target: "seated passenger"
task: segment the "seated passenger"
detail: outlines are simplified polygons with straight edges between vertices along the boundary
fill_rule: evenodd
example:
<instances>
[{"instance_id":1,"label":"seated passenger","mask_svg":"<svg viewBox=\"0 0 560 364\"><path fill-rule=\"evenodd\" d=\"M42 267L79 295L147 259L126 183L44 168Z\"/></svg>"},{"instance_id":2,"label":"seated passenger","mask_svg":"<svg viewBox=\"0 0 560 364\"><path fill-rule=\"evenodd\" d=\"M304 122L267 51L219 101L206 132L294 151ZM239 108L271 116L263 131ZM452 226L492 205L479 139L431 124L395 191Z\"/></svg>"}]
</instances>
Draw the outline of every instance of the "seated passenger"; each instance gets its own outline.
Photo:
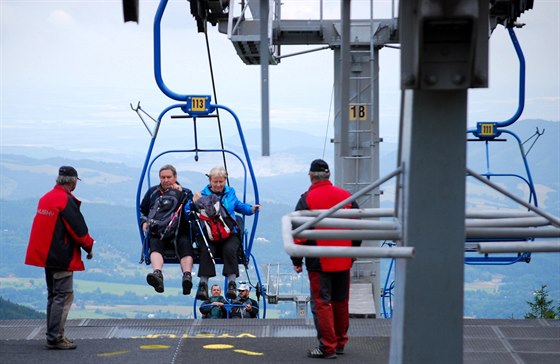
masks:
<instances>
[{"instance_id":1,"label":"seated passenger","mask_svg":"<svg viewBox=\"0 0 560 364\"><path fill-rule=\"evenodd\" d=\"M232 307L230 316L233 318L256 318L258 314L259 310L258 302L256 300L249 298L250 288L247 284L241 284L239 287L239 296L231 302L236 306Z\"/></svg>"},{"instance_id":2,"label":"seated passenger","mask_svg":"<svg viewBox=\"0 0 560 364\"><path fill-rule=\"evenodd\" d=\"M196 299L200 300L204 300L208 299L208 278L216 276L216 271L212 256L221 256L223 261L223 269L222 274L228 279L228 283L226 297L232 299L236 297L236 285L235 280L239 275L239 269L237 257L241 242L239 232L239 228L234 228L237 230L225 239L218 241L207 241L209 247L203 246L200 247L200 261L198 274L200 281L197 292ZM260 205L252 205L244 203L237 198L235 191L232 187L226 185L226 181L228 174L224 167L219 166L211 169L208 174L209 180L209 184L201 191L194 194L193 202L196 202L202 198L213 194L219 197L221 203L229 215L235 220L235 212L245 215L253 215L256 211L260 209Z\"/></svg>"},{"instance_id":3,"label":"seated passenger","mask_svg":"<svg viewBox=\"0 0 560 364\"><path fill-rule=\"evenodd\" d=\"M203 318L215 319L226 318L227 316L226 307L225 309L224 304L228 304L227 300L221 295L221 289L219 285L215 284L211 286L211 295L209 299L204 301L203 303L199 308Z\"/></svg>"},{"instance_id":4,"label":"seated passenger","mask_svg":"<svg viewBox=\"0 0 560 364\"><path fill-rule=\"evenodd\" d=\"M150 231L148 241L150 252L150 256L153 272L148 274L146 278L148 284L154 287L155 291L159 293L164 292L164 279L162 271L164 262L164 254L165 246L171 244L176 238L176 252L180 261L181 269L183 273L182 282L183 294L188 295L191 293L192 283L191 273L193 264L193 250L189 232L189 224L184 214L180 214L179 223L173 236L162 238L162 233L154 234L154 231ZM177 173L175 167L169 164L161 167L159 172L160 184L149 188L144 197L140 205L142 229L145 232L149 229L149 217L157 207L161 200L160 197L173 190L181 192L177 195L188 204L192 199L192 191L181 186L177 181ZM151 230L155 230L155 225L154 228L150 227Z\"/></svg>"}]
</instances>

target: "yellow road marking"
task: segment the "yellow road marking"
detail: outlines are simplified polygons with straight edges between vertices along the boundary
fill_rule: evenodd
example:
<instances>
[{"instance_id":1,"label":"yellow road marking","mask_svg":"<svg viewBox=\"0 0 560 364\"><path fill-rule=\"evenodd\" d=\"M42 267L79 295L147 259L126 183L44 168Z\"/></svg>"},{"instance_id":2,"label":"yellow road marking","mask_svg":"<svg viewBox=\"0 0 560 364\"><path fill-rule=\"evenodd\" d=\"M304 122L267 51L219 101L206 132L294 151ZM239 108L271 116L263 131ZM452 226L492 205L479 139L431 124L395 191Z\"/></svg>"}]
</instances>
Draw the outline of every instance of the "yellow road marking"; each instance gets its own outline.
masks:
<instances>
[{"instance_id":1,"label":"yellow road marking","mask_svg":"<svg viewBox=\"0 0 560 364\"><path fill-rule=\"evenodd\" d=\"M260 356L264 355L264 353L258 352L249 351L247 350L235 349L232 351L239 353L247 355L256 356Z\"/></svg>"},{"instance_id":2,"label":"yellow road marking","mask_svg":"<svg viewBox=\"0 0 560 364\"><path fill-rule=\"evenodd\" d=\"M121 355L126 354L130 352L130 350L122 350L124 351L111 352L107 353L102 353L96 355L99 357L107 357Z\"/></svg>"},{"instance_id":3,"label":"yellow road marking","mask_svg":"<svg viewBox=\"0 0 560 364\"><path fill-rule=\"evenodd\" d=\"M171 347L168 345L142 345L141 344L140 349L149 350L155 350L168 349Z\"/></svg>"},{"instance_id":4,"label":"yellow road marking","mask_svg":"<svg viewBox=\"0 0 560 364\"><path fill-rule=\"evenodd\" d=\"M179 338L239 338L257 338L257 336L253 334L249 333L244 333L233 335L226 333L221 334L209 333L198 333L194 335L185 334L181 335L171 334L149 334L141 336L132 336L129 338L136 339L143 339L143 338L147 339L168 338L174 339Z\"/></svg>"},{"instance_id":5,"label":"yellow road marking","mask_svg":"<svg viewBox=\"0 0 560 364\"><path fill-rule=\"evenodd\" d=\"M203 348L208 349L218 350L229 349L233 348L235 346L228 344L207 344L209 345L204 345Z\"/></svg>"}]
</instances>

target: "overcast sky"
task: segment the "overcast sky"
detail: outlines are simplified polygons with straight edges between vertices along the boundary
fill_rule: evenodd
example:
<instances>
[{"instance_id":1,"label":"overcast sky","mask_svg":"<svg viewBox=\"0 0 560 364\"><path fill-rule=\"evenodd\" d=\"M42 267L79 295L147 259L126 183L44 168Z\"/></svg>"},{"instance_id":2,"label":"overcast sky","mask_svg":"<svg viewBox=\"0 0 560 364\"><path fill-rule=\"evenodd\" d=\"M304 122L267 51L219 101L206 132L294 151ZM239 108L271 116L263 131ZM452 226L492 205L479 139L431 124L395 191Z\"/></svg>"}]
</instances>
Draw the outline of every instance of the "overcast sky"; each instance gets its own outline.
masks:
<instances>
[{"instance_id":1,"label":"overcast sky","mask_svg":"<svg viewBox=\"0 0 560 364\"><path fill-rule=\"evenodd\" d=\"M160 92L154 80L153 69L152 24L158 1L140 0L140 23L124 23L121 0L52 1L48 0L1 0L1 50L0 141L3 146L44 146L94 152L98 151L131 152L146 150L149 135L129 106L140 101L144 109L156 117L165 106L175 103ZM324 135L329 121L332 136L331 104L333 57L331 50L283 59L281 65L270 67L271 126ZM536 118L560 121L560 2L556 0L535 1L534 9L522 15L520 20L528 25L516 31L527 61L526 106L521 119ZM198 33L186 0L170 0L162 26L163 78L171 89L182 94L212 94L204 37ZM225 35L210 26L209 33L219 103L232 108L239 116L245 128L258 128L260 124L260 68L244 65ZM478 120L507 120L514 114L517 108L518 86L518 62L506 30L498 26L490 41L490 88L469 91L469 121L471 125ZM390 141L396 140L399 109L399 50L385 48L380 53L380 122L382 137ZM317 8L315 1L298 1L302 18L312 18ZM388 1L377 1L376 18L389 18ZM354 0L353 15L370 12L362 7L370 2ZM297 17L292 1L286 0L283 14ZM339 10L339 1L326 1L335 7L327 11L326 16ZM283 54L298 50L284 47ZM275 145L270 146L274 157Z\"/></svg>"}]
</instances>

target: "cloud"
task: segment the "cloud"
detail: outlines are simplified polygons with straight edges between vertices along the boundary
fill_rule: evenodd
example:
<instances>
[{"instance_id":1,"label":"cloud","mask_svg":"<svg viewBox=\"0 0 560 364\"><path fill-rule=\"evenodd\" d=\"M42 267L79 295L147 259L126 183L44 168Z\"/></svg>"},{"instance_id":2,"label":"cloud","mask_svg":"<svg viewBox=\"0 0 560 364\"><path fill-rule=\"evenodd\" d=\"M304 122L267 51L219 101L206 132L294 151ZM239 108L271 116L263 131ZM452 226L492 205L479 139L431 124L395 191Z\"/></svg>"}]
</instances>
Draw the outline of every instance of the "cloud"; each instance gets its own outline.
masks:
<instances>
[{"instance_id":1,"label":"cloud","mask_svg":"<svg viewBox=\"0 0 560 364\"><path fill-rule=\"evenodd\" d=\"M48 22L52 25L57 28L66 29L74 27L76 23L75 19L68 13L63 10L58 9L51 12L48 17Z\"/></svg>"}]
</instances>

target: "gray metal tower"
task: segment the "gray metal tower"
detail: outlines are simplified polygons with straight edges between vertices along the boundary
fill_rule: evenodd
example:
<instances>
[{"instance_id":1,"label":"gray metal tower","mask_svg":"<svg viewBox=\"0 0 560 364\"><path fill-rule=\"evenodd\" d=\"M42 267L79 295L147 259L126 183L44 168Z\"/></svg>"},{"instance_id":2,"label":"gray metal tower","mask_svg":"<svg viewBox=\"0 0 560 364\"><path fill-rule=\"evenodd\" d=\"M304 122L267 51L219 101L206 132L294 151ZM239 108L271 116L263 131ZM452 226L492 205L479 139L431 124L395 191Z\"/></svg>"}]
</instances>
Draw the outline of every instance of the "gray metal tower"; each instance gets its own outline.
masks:
<instances>
[{"instance_id":1,"label":"gray metal tower","mask_svg":"<svg viewBox=\"0 0 560 364\"><path fill-rule=\"evenodd\" d=\"M323 19L323 2L319 1L320 11L317 19L297 20L281 19L282 7L279 1L249 1L243 2L239 13L230 5L227 22L218 22L220 31L227 34L243 62L261 66L263 154L269 155L268 136L269 105L268 96L268 64L278 64L285 55L281 55L282 45L319 45L333 50L335 114L334 127L335 166L334 183L354 193L379 177L379 115L378 64L379 50L389 43L396 43L397 19L374 19L372 10L365 19L349 20L350 1L341 2L342 19ZM360 259L353 269L353 290L355 296L365 297L375 302L374 308L364 310L365 305L356 305L359 309L353 314L371 317L380 313L380 294L379 259ZM360 207L369 208L379 207L379 190L375 189L358 200ZM379 241L365 240L363 246L379 246ZM267 58L261 58L260 54L266 54ZM259 19L268 19L264 23Z\"/></svg>"}]
</instances>

